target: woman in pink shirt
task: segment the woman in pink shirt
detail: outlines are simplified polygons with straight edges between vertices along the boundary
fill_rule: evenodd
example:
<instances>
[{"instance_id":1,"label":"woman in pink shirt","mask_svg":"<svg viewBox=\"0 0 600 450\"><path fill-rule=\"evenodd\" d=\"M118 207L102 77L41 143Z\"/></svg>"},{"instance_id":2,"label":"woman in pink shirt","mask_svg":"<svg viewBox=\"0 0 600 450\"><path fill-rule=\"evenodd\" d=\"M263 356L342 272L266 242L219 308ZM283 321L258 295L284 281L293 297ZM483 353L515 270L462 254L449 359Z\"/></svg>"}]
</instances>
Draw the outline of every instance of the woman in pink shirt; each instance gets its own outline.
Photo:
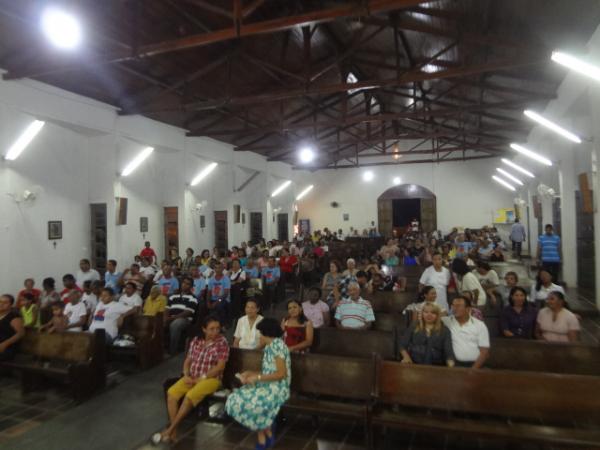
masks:
<instances>
[{"instance_id":1,"label":"woman in pink shirt","mask_svg":"<svg viewBox=\"0 0 600 450\"><path fill-rule=\"evenodd\" d=\"M558 291L553 291L548 296L546 300L546 307L542 308L538 314L536 330L536 338L551 342L577 342L580 328L579 320L573 313L566 308L566 301L563 293Z\"/></svg>"}]
</instances>

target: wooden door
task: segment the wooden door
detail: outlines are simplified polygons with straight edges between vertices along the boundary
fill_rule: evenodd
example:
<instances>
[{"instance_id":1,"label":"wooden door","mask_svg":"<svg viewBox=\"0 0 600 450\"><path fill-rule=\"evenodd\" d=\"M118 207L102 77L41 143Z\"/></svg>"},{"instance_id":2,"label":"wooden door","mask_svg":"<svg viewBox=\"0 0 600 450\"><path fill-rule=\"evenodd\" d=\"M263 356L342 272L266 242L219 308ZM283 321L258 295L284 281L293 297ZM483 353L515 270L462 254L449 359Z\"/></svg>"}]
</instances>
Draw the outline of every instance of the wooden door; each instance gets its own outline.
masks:
<instances>
[{"instance_id":1,"label":"wooden door","mask_svg":"<svg viewBox=\"0 0 600 450\"><path fill-rule=\"evenodd\" d=\"M595 249L594 244L595 234L593 213L587 212L586 203L587 199L582 196L581 191L575 191L576 209L577 265L578 270L577 279L578 288L585 289L587 294L593 296L595 291L596 284L595 275Z\"/></svg>"},{"instance_id":2,"label":"wooden door","mask_svg":"<svg viewBox=\"0 0 600 450\"><path fill-rule=\"evenodd\" d=\"M256 245L263 236L263 218L261 212L250 212L250 241L252 245Z\"/></svg>"},{"instance_id":3,"label":"wooden door","mask_svg":"<svg viewBox=\"0 0 600 450\"><path fill-rule=\"evenodd\" d=\"M229 249L228 244L228 234L227 211L214 211L215 229L215 245L219 250L222 253Z\"/></svg>"},{"instance_id":4,"label":"wooden door","mask_svg":"<svg viewBox=\"0 0 600 450\"><path fill-rule=\"evenodd\" d=\"M281 241L288 240L289 238L288 218L288 214L286 213L281 213L277 215L278 233L278 240Z\"/></svg>"},{"instance_id":5,"label":"wooden door","mask_svg":"<svg viewBox=\"0 0 600 450\"><path fill-rule=\"evenodd\" d=\"M170 254L170 250L174 249L179 255L178 225L178 207L164 207L164 218L165 258L169 260Z\"/></svg>"},{"instance_id":6,"label":"wooden door","mask_svg":"<svg viewBox=\"0 0 600 450\"><path fill-rule=\"evenodd\" d=\"M423 198L420 200L421 204L421 229L425 232L431 232L437 230L436 198Z\"/></svg>"},{"instance_id":7,"label":"wooden door","mask_svg":"<svg viewBox=\"0 0 600 450\"><path fill-rule=\"evenodd\" d=\"M97 270L102 276L106 270L107 252L107 206L105 202L100 204L90 204L91 230L91 266Z\"/></svg>"},{"instance_id":8,"label":"wooden door","mask_svg":"<svg viewBox=\"0 0 600 450\"><path fill-rule=\"evenodd\" d=\"M386 237L392 236L393 220L393 199L378 199L378 229L381 234Z\"/></svg>"}]
</instances>

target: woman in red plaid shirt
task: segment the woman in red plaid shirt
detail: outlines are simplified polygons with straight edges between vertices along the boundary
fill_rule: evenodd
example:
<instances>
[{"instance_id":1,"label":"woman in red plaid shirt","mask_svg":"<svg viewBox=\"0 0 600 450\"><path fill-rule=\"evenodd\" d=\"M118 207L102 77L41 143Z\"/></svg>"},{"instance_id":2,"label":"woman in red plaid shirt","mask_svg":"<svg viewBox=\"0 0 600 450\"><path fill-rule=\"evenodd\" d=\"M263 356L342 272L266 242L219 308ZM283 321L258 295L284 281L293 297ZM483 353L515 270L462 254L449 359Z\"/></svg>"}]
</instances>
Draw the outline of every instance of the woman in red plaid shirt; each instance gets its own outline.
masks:
<instances>
[{"instance_id":1,"label":"woman in red plaid shirt","mask_svg":"<svg viewBox=\"0 0 600 450\"><path fill-rule=\"evenodd\" d=\"M209 316L203 322L202 330L205 337L195 337L191 342L183 367L183 377L170 387L167 394L167 400L170 425L161 433L152 438L154 442L169 442L176 440L176 429L178 425L194 407L198 405L206 396L212 394L220 388L222 374L229 356L229 346L226 339L221 333L221 325L217 318ZM179 403L182 397L184 398L180 406Z\"/></svg>"}]
</instances>

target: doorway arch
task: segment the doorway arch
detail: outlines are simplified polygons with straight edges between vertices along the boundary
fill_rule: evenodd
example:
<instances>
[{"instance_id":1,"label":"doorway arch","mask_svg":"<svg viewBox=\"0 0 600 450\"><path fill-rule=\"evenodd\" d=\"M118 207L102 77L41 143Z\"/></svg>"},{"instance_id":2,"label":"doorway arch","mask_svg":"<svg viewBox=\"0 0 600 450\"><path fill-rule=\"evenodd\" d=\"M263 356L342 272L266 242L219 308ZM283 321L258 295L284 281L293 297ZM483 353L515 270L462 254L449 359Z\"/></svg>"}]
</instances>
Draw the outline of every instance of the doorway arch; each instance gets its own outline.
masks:
<instances>
[{"instance_id":1,"label":"doorway arch","mask_svg":"<svg viewBox=\"0 0 600 450\"><path fill-rule=\"evenodd\" d=\"M379 232L385 236L392 236L394 231L403 233L411 219L415 217L419 220L422 230L426 232L431 232L437 229L436 195L428 189L422 186L414 184L402 184L388 189L381 194L377 200Z\"/></svg>"}]
</instances>

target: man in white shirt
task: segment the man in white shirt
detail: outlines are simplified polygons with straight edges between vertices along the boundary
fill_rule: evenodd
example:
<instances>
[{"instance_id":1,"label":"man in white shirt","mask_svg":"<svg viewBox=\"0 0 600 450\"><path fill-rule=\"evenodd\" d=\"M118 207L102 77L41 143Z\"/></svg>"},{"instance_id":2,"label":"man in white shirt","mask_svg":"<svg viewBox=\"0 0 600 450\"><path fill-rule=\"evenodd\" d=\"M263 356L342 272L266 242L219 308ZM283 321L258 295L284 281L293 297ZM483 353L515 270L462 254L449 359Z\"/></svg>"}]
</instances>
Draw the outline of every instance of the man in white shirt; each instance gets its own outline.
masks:
<instances>
[{"instance_id":1,"label":"man in white shirt","mask_svg":"<svg viewBox=\"0 0 600 450\"><path fill-rule=\"evenodd\" d=\"M447 289L450 279L450 271L443 266L443 260L441 254L436 252L432 256L433 265L428 267L423 273L419 281L419 290L423 289L426 286L431 286L435 288L437 296L436 297L436 303L444 310L449 310L447 299Z\"/></svg>"},{"instance_id":2,"label":"man in white shirt","mask_svg":"<svg viewBox=\"0 0 600 450\"><path fill-rule=\"evenodd\" d=\"M100 298L101 302L98 304L94 313L90 318L89 332L93 332L97 329L105 329L107 343L110 344L118 335L118 329L122 324L125 317L135 313L135 309L126 306L118 302L113 302L114 292L111 288L103 288Z\"/></svg>"},{"instance_id":3,"label":"man in white shirt","mask_svg":"<svg viewBox=\"0 0 600 450\"><path fill-rule=\"evenodd\" d=\"M490 342L488 329L484 323L470 315L471 305L469 299L460 296L452 299L452 308L453 316L447 317L442 317L443 324L451 331L453 349L457 366L468 367L475 369L481 368L489 356L489 352Z\"/></svg>"},{"instance_id":4,"label":"man in white shirt","mask_svg":"<svg viewBox=\"0 0 600 450\"><path fill-rule=\"evenodd\" d=\"M77 271L76 276L76 285L81 289L83 289L83 285L85 281L89 280L93 281L100 280L100 275L95 269L91 269L90 261L87 259L80 259L80 270Z\"/></svg>"},{"instance_id":5,"label":"man in white shirt","mask_svg":"<svg viewBox=\"0 0 600 450\"><path fill-rule=\"evenodd\" d=\"M87 310L83 302L81 302L81 295L80 291L72 290L69 295L69 303L65 304L64 314L68 319L67 331L76 332L81 332L83 326L86 322L87 316Z\"/></svg>"},{"instance_id":6,"label":"man in white shirt","mask_svg":"<svg viewBox=\"0 0 600 450\"><path fill-rule=\"evenodd\" d=\"M130 308L134 308L136 310L136 314L140 313L142 308L143 300L137 292L137 288L135 283L131 282L127 282L124 287L124 291L118 302Z\"/></svg>"},{"instance_id":7,"label":"man in white shirt","mask_svg":"<svg viewBox=\"0 0 600 450\"><path fill-rule=\"evenodd\" d=\"M102 285L102 281L94 281L88 280L84 282L83 290L84 292L81 297L81 301L85 306L88 314L92 314L97 306L98 301L97 296L94 291L94 286L95 288L99 284L101 290Z\"/></svg>"},{"instance_id":8,"label":"man in white shirt","mask_svg":"<svg viewBox=\"0 0 600 450\"><path fill-rule=\"evenodd\" d=\"M140 272L147 280L152 280L155 275L156 271L155 267L150 264L150 259L146 257L142 257L141 262Z\"/></svg>"}]
</instances>

